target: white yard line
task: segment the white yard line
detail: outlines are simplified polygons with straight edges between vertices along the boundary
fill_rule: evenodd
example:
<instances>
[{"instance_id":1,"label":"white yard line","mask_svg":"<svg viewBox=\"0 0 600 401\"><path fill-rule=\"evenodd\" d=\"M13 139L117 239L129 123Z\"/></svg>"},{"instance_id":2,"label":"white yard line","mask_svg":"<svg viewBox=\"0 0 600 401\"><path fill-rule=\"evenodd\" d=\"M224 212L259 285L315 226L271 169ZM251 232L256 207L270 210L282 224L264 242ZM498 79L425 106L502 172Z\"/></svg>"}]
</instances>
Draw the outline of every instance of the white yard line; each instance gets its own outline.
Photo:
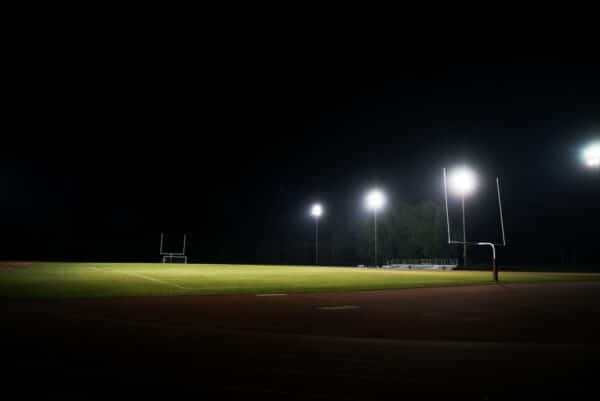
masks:
<instances>
[{"instance_id":1,"label":"white yard line","mask_svg":"<svg viewBox=\"0 0 600 401\"><path fill-rule=\"evenodd\" d=\"M262 294L256 294L257 297L262 297L279 296L287 296L287 294L285 293L266 293Z\"/></svg>"},{"instance_id":2,"label":"white yard line","mask_svg":"<svg viewBox=\"0 0 600 401\"><path fill-rule=\"evenodd\" d=\"M314 308L321 310L328 310L326 311L332 310L330 311L339 310L350 310L359 309L360 307L356 305L325 305L323 306L317 306Z\"/></svg>"},{"instance_id":3,"label":"white yard line","mask_svg":"<svg viewBox=\"0 0 600 401\"><path fill-rule=\"evenodd\" d=\"M88 266L91 268L98 271L114 272L151 281L159 283L179 289L188 290L191 288L184 287L177 284L168 282L148 276L142 274L136 273L127 272L119 270L104 270L99 268L95 266Z\"/></svg>"},{"instance_id":4,"label":"white yard line","mask_svg":"<svg viewBox=\"0 0 600 401\"><path fill-rule=\"evenodd\" d=\"M120 271L116 271L116 272L131 276L141 278L150 281L156 282L176 288L185 290L189 288L178 285L179 284L172 283L158 279L148 276L137 273L133 273Z\"/></svg>"}]
</instances>

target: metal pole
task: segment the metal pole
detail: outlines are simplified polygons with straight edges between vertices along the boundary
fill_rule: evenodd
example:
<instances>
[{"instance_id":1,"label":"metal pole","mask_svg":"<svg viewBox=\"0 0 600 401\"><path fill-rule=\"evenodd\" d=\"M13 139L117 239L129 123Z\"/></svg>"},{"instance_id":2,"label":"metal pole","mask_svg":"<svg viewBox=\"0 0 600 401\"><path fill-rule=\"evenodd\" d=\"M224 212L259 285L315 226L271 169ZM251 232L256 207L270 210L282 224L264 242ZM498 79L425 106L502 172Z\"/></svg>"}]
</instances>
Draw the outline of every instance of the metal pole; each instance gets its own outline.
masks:
<instances>
[{"instance_id":1,"label":"metal pole","mask_svg":"<svg viewBox=\"0 0 600 401\"><path fill-rule=\"evenodd\" d=\"M463 233L463 262L465 267L467 264L467 252L466 235L466 231L465 210L465 197L463 193L462 198L462 213Z\"/></svg>"},{"instance_id":2,"label":"metal pole","mask_svg":"<svg viewBox=\"0 0 600 401\"><path fill-rule=\"evenodd\" d=\"M493 266L493 273L494 281L497 282L498 282L498 271L496 261L495 253L495 249L494 248Z\"/></svg>"},{"instance_id":3,"label":"metal pole","mask_svg":"<svg viewBox=\"0 0 600 401\"><path fill-rule=\"evenodd\" d=\"M446 168L443 168L443 175L444 193L446 217L447 221L447 227L448 241L449 245L451 243L450 226L449 219L448 202L447 187L447 183Z\"/></svg>"},{"instance_id":4,"label":"metal pole","mask_svg":"<svg viewBox=\"0 0 600 401\"><path fill-rule=\"evenodd\" d=\"M160 249L160 254L162 258L162 262L164 265L165 261L163 253L163 239L164 233L161 232Z\"/></svg>"},{"instance_id":5,"label":"metal pole","mask_svg":"<svg viewBox=\"0 0 600 401\"><path fill-rule=\"evenodd\" d=\"M318 224L319 220L318 217L314 220L316 221L315 230L315 265L318 265Z\"/></svg>"},{"instance_id":6,"label":"metal pole","mask_svg":"<svg viewBox=\"0 0 600 401\"><path fill-rule=\"evenodd\" d=\"M495 282L498 282L498 271L496 261L496 255L495 244L488 242L478 242L477 245L484 246L486 245L491 247L492 249L492 260L493 274L493 278Z\"/></svg>"},{"instance_id":7,"label":"metal pole","mask_svg":"<svg viewBox=\"0 0 600 401\"><path fill-rule=\"evenodd\" d=\"M377 216L376 210L374 210L374 257L375 267L377 267L377 220L376 216Z\"/></svg>"},{"instance_id":8,"label":"metal pole","mask_svg":"<svg viewBox=\"0 0 600 401\"><path fill-rule=\"evenodd\" d=\"M503 245L506 246L505 230L504 229L503 216L501 200L500 191L499 181L499 177L497 177L496 180L498 197L500 220L502 232Z\"/></svg>"}]
</instances>

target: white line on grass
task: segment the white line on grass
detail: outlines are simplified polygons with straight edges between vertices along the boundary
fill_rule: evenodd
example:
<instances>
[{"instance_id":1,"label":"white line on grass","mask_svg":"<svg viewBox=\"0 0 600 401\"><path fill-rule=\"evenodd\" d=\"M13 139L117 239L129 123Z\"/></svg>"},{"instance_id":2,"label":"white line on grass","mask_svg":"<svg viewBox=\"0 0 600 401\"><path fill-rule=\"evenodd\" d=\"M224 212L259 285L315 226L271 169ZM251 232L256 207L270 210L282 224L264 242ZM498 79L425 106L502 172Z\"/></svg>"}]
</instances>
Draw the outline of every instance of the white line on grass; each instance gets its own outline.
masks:
<instances>
[{"instance_id":1,"label":"white line on grass","mask_svg":"<svg viewBox=\"0 0 600 401\"><path fill-rule=\"evenodd\" d=\"M174 283L172 283L141 274L128 272L117 270L106 271L95 266L88 266L95 270L101 271L112 272L118 273L135 277L159 283L179 289L186 290L190 290L191 288L184 287Z\"/></svg>"},{"instance_id":2,"label":"white line on grass","mask_svg":"<svg viewBox=\"0 0 600 401\"><path fill-rule=\"evenodd\" d=\"M257 297L261 297L278 296L285 296L288 294L284 293L267 293L263 294L256 294Z\"/></svg>"},{"instance_id":3,"label":"white line on grass","mask_svg":"<svg viewBox=\"0 0 600 401\"><path fill-rule=\"evenodd\" d=\"M177 284L168 282L148 276L143 275L138 273L133 273L120 271L116 271L116 272L131 276L140 278L155 282L156 282L176 288L186 290L191 288L184 287Z\"/></svg>"},{"instance_id":4,"label":"white line on grass","mask_svg":"<svg viewBox=\"0 0 600 401\"><path fill-rule=\"evenodd\" d=\"M325 310L329 311L329 310L333 311L338 310L348 310L359 309L360 307L356 305L326 305L324 306L317 306L314 308L321 310Z\"/></svg>"}]
</instances>

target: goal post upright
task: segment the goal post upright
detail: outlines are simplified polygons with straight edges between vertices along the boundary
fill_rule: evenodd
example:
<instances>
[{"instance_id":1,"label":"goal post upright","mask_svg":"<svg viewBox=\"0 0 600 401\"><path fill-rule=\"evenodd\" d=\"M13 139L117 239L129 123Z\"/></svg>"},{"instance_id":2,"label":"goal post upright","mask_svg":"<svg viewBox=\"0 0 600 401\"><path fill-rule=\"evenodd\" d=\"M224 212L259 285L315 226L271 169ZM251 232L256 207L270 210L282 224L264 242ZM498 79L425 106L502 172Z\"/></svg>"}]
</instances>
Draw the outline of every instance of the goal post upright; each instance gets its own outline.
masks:
<instances>
[{"instance_id":1,"label":"goal post upright","mask_svg":"<svg viewBox=\"0 0 600 401\"><path fill-rule=\"evenodd\" d=\"M499 213L500 219L501 228L502 236L502 241L503 246L506 246L506 241L504 225L503 218L503 213L501 199L500 190L499 177L496 177L496 182L498 198Z\"/></svg>"}]
</instances>

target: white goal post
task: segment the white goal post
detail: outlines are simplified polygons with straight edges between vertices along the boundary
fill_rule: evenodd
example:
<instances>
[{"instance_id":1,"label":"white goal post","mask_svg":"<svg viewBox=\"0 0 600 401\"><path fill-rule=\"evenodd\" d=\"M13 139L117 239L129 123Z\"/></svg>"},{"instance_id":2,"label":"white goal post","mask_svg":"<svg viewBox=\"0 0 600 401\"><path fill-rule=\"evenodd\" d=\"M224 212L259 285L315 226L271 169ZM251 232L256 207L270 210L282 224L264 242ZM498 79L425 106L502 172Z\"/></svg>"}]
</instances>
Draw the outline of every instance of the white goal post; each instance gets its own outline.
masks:
<instances>
[{"instance_id":1,"label":"white goal post","mask_svg":"<svg viewBox=\"0 0 600 401\"><path fill-rule=\"evenodd\" d=\"M499 246L506 247L506 239L504 227L503 215L501 198L499 177L496 177L496 184L498 205L500 228L501 226L502 242L500 243L496 243L488 241L475 241L477 242L467 241L465 237L463 237L463 241L452 240L451 235L448 202L448 192L446 168L443 168L443 178L444 198L447 226L448 244L461 244L465 247L469 245L484 246L490 246L492 249L492 257L493 277L495 281L498 281L498 273L496 261L496 247ZM464 229L464 197L463 199L463 231Z\"/></svg>"},{"instance_id":2,"label":"white goal post","mask_svg":"<svg viewBox=\"0 0 600 401\"><path fill-rule=\"evenodd\" d=\"M162 263L182 263L187 264L187 256L185 255L186 245L186 234L183 234L183 243L181 252L165 252L163 247L164 241L164 233L161 233L160 250L160 254L162 257Z\"/></svg>"}]
</instances>

